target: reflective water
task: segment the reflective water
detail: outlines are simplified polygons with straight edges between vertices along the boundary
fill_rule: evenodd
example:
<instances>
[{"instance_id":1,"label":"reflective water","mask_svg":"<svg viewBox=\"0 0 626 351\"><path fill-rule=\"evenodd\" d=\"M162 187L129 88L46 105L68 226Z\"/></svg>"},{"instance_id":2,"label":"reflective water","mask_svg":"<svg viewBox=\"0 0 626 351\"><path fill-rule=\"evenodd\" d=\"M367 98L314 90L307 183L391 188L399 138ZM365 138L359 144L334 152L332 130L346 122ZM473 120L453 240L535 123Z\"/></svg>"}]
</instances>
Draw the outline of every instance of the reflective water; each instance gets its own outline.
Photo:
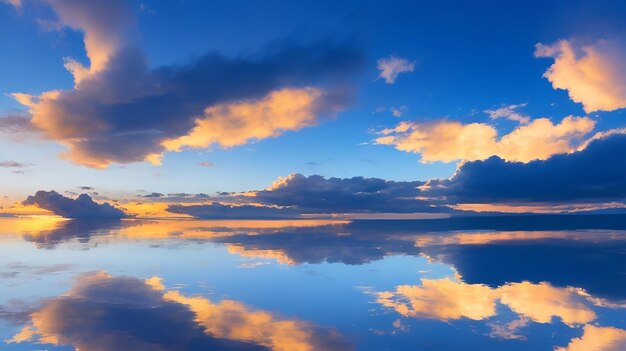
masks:
<instances>
[{"instance_id":1,"label":"reflective water","mask_svg":"<svg viewBox=\"0 0 626 351\"><path fill-rule=\"evenodd\" d=\"M130 220L111 222L60 221L50 217L0 218L0 350L475 350L557 350L561 351L626 350L626 215L598 216L573 216L507 217L413 221L154 221Z\"/></svg>"}]
</instances>

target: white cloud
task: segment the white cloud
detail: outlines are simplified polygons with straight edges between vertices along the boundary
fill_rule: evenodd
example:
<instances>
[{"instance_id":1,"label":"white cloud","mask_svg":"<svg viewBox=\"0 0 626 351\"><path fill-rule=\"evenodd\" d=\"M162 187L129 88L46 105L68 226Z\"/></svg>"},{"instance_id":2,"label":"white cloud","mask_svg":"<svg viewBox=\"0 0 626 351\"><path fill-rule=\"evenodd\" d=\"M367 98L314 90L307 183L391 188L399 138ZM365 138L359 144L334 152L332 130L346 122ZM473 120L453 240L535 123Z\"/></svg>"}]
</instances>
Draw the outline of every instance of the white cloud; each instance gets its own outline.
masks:
<instances>
[{"instance_id":1,"label":"white cloud","mask_svg":"<svg viewBox=\"0 0 626 351\"><path fill-rule=\"evenodd\" d=\"M377 61L377 64L379 72L379 78L383 78L387 84L394 84L399 74L403 73L414 72L415 61L409 61L408 59L397 57L392 55L386 58L382 58Z\"/></svg>"}]
</instances>

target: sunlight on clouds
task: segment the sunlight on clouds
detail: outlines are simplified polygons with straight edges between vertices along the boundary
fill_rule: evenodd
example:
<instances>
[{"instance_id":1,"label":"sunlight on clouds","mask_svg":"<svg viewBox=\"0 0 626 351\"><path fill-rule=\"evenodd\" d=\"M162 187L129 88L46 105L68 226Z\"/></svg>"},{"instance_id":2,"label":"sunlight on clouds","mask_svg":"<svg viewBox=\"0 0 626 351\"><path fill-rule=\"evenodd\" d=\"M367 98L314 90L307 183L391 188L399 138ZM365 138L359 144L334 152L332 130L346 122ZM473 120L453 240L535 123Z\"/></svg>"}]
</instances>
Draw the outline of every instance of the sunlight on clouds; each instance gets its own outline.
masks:
<instances>
[{"instance_id":1,"label":"sunlight on clouds","mask_svg":"<svg viewBox=\"0 0 626 351\"><path fill-rule=\"evenodd\" d=\"M278 136L287 131L295 131L314 124L317 120L316 113L318 100L324 95L320 90L312 88L295 89L291 88L272 92L265 97L256 101L219 104L205 109L203 117L196 120L196 125L189 134L179 138L166 140L162 144L169 151L180 151L183 147L196 148L207 148L214 144L227 148L242 145L254 140L258 140Z\"/></svg>"},{"instance_id":2,"label":"sunlight on clouds","mask_svg":"<svg viewBox=\"0 0 626 351\"><path fill-rule=\"evenodd\" d=\"M554 88L567 90L572 100L583 104L584 110L588 113L595 111L611 111L626 107L626 50L623 44L616 41L602 40L586 45L579 45L567 40L562 40L550 45L536 44L535 57L542 57L553 58L554 62L543 75L552 83Z\"/></svg>"},{"instance_id":3,"label":"sunlight on clouds","mask_svg":"<svg viewBox=\"0 0 626 351\"><path fill-rule=\"evenodd\" d=\"M533 204L512 204L478 203L466 203L450 205L451 208L462 211L485 212L518 213L543 213L547 214L568 212L569 213L609 209L626 209L626 204L618 202L609 202L605 203L584 203L562 204L547 204L543 205Z\"/></svg>"},{"instance_id":4,"label":"sunlight on clouds","mask_svg":"<svg viewBox=\"0 0 626 351\"><path fill-rule=\"evenodd\" d=\"M460 160L483 160L495 155L507 161L528 162L534 160L544 160L555 154L566 153L572 150L574 141L580 139L593 130L595 122L587 117L576 117L570 116L565 118L559 124L553 124L548 118L538 118L518 127L508 134L498 138L497 131L493 126L482 123L463 124L455 121L441 121L430 123L403 122L391 129L386 129L381 132L382 136L375 139L376 144L391 145L401 151L421 154L420 161L425 163L438 161L449 162Z\"/></svg>"},{"instance_id":5,"label":"sunlight on clouds","mask_svg":"<svg viewBox=\"0 0 626 351\"><path fill-rule=\"evenodd\" d=\"M573 240L591 240L595 241L604 240L608 241L620 238L619 232L599 232L591 238L586 232L579 233L575 232L557 231L503 231L501 232L469 233L459 233L444 235L421 235L415 238L415 246L422 248L433 246L458 245L481 245L499 242L514 241L518 241L539 240L565 238Z\"/></svg>"},{"instance_id":6,"label":"sunlight on clouds","mask_svg":"<svg viewBox=\"0 0 626 351\"><path fill-rule=\"evenodd\" d=\"M585 298L584 294L580 294L578 289L553 287L546 283L535 284L528 282L506 284L495 289L483 284L470 284L445 278L443 279L422 279L422 285L405 285L397 286L395 291L386 291L377 293L377 302L386 307L391 308L402 315L408 317L437 319L443 321L455 320L465 318L476 320L483 320L496 315L496 301L506 305L517 314L538 323L550 323L553 317L559 317L566 325L584 324L594 320L596 316L594 312L584 304Z\"/></svg>"},{"instance_id":7,"label":"sunlight on clouds","mask_svg":"<svg viewBox=\"0 0 626 351\"><path fill-rule=\"evenodd\" d=\"M621 351L626 349L626 330L612 327L600 327L592 325L585 325L583 335L579 338L575 338L565 347L559 347L554 350L556 351Z\"/></svg>"},{"instance_id":8,"label":"sunlight on clouds","mask_svg":"<svg viewBox=\"0 0 626 351\"><path fill-rule=\"evenodd\" d=\"M529 282L507 284L497 289L500 296L500 300L503 304L507 305L516 313L538 323L551 323L553 316L560 317L565 324L572 326L576 324L584 324L593 321L596 317L595 313L587 306L582 301L584 300L574 288L559 288L553 287L544 282L538 284L534 284Z\"/></svg>"},{"instance_id":9,"label":"sunlight on clouds","mask_svg":"<svg viewBox=\"0 0 626 351\"><path fill-rule=\"evenodd\" d=\"M239 245L231 244L227 245L228 252L232 254L236 254L242 257L250 258L271 259L276 261L281 264L288 265L294 265L297 263L287 254L281 250L263 249L249 249L243 246Z\"/></svg>"},{"instance_id":10,"label":"sunlight on clouds","mask_svg":"<svg viewBox=\"0 0 626 351\"><path fill-rule=\"evenodd\" d=\"M186 305L196 314L196 321L205 328L207 333L222 338L253 342L267 347L275 351L309 351L317 350L313 336L308 323L296 320L286 320L277 318L269 312L251 310L240 302L229 300L223 300L217 303L201 297L187 297L176 291L169 291L164 293L164 299Z\"/></svg>"},{"instance_id":11,"label":"sunlight on clouds","mask_svg":"<svg viewBox=\"0 0 626 351\"><path fill-rule=\"evenodd\" d=\"M395 309L398 313L406 317L429 318L445 321L463 318L480 320L496 315L496 293L486 285L478 284L468 284L455 282L449 279L434 280L430 279L422 279L422 286L405 285L397 286L395 292L379 292L377 301L384 306Z\"/></svg>"}]
</instances>

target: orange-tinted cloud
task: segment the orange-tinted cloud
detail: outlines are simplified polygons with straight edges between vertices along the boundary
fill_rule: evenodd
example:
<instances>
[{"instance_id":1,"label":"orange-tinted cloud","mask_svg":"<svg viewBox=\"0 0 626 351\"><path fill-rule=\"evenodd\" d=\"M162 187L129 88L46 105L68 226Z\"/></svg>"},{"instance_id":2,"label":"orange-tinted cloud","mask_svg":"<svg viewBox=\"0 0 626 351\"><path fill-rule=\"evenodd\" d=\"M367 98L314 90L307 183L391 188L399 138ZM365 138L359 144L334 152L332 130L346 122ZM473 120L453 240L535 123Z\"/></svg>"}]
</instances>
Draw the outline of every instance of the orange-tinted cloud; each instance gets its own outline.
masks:
<instances>
[{"instance_id":1,"label":"orange-tinted cloud","mask_svg":"<svg viewBox=\"0 0 626 351\"><path fill-rule=\"evenodd\" d=\"M546 118L537 118L526 124L521 125L509 133L500 137L493 126L483 123L476 123L464 124L452 121L441 121L430 123L402 122L392 129L385 129L375 141L377 144L390 145L401 151L421 154L421 162L449 162L461 160L473 161L486 159L494 155L508 161L528 162L534 160L544 160L555 154L566 153L572 150L574 142L582 138L593 130L595 123L591 118L570 116L565 118L559 124L555 124Z\"/></svg>"},{"instance_id":2,"label":"orange-tinted cloud","mask_svg":"<svg viewBox=\"0 0 626 351\"><path fill-rule=\"evenodd\" d=\"M218 104L205 109L204 116L195 121L196 125L187 135L163 141L163 145L167 150L178 151L185 147L190 148L207 148L214 144L227 148L242 145L254 140L259 140L278 136L286 131L295 131L316 123L318 113L317 109L322 106L319 102L323 95L320 90L313 88L304 88L302 89L284 89L272 92L260 100Z\"/></svg>"},{"instance_id":3,"label":"orange-tinted cloud","mask_svg":"<svg viewBox=\"0 0 626 351\"><path fill-rule=\"evenodd\" d=\"M405 285L397 286L395 292L384 292L378 293L378 303L393 309L400 314L407 317L430 318L445 321L466 318L476 320L480 320L496 315L496 294L489 286L478 284L467 284L455 282L449 279L432 280L428 279L422 279L422 286Z\"/></svg>"},{"instance_id":4,"label":"orange-tinted cloud","mask_svg":"<svg viewBox=\"0 0 626 351\"><path fill-rule=\"evenodd\" d=\"M476 320L482 320L496 315L496 301L506 305L515 313L523 317L538 323L550 323L553 317L558 317L567 325L584 324L593 321L596 317L595 313L585 303L585 294L575 288L559 288L553 287L546 283L535 284L527 282L505 284L497 289L481 284L470 284L445 278L443 279L422 279L422 285L417 286L407 285L396 286L395 291L387 291L378 293L377 302L386 307L391 308L402 315L409 317L438 319L444 321L466 318Z\"/></svg>"},{"instance_id":5,"label":"orange-tinted cloud","mask_svg":"<svg viewBox=\"0 0 626 351\"><path fill-rule=\"evenodd\" d=\"M177 150L183 147L206 147L214 143L226 147L240 145L250 141L279 135L286 130L297 130L315 123L319 118L342 110L351 100L350 76L360 67L362 59L360 51L347 45L324 42L303 45L283 44L264 51L265 55L229 58L213 53L199 57L187 64L151 68L146 54L141 48L136 18L128 0L112 0L104 2L48 0L60 23L84 34L84 43L89 65L70 58L66 59L65 66L74 77L75 87L69 90L53 90L36 95L13 93L13 97L29 109L32 124L47 138L66 146L69 150L60 156L75 163L95 168L106 168L111 162L126 163L146 161L158 164L165 149ZM304 88L320 84L323 80L324 88Z\"/></svg>"},{"instance_id":6,"label":"orange-tinted cloud","mask_svg":"<svg viewBox=\"0 0 626 351\"><path fill-rule=\"evenodd\" d=\"M626 107L626 49L623 44L617 41L602 40L586 45L582 45L566 40L562 40L550 45L536 44L535 56L553 58L554 62L543 75L552 83L554 88L567 90L572 100L583 104L584 110L588 113L595 111L611 111Z\"/></svg>"},{"instance_id":7,"label":"orange-tinted cloud","mask_svg":"<svg viewBox=\"0 0 626 351\"><path fill-rule=\"evenodd\" d=\"M559 347L554 350L556 351L621 351L626 350L626 330L612 327L602 327L591 325L585 325L583 334L580 338L575 338L565 347Z\"/></svg>"}]
</instances>

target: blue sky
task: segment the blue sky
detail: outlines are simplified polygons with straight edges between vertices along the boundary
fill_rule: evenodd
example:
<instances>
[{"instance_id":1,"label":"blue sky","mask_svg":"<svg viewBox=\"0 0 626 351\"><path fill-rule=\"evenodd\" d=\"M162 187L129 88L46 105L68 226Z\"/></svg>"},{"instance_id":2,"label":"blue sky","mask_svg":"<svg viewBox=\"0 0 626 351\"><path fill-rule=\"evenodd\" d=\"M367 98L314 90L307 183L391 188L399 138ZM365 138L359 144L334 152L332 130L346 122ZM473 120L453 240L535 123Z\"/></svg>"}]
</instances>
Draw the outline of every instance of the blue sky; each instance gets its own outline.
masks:
<instances>
[{"instance_id":1,"label":"blue sky","mask_svg":"<svg viewBox=\"0 0 626 351\"><path fill-rule=\"evenodd\" d=\"M202 148L184 148L179 152L163 151L161 165L118 158L100 169L59 157L73 141L59 137L64 131L47 129L40 135L3 132L0 136L0 161L21 163L20 167L0 167L0 192L14 202L38 190L77 191L79 186L90 186L111 197L132 196L140 191L168 193L194 193L235 192L267 188L276 178L294 173L344 178L359 176L401 181L423 181L436 178L450 178L461 160L480 161L487 157L467 158L465 154L425 163L425 151L403 152L396 142L385 146L375 142L385 128L393 129L403 122L425 125L447 121L484 124L496 129L499 138L521 126L508 118L492 119L486 111L512 105L522 105L513 110L532 120L544 117L557 124L570 115L589 119L595 126L554 154L574 150L595 133L623 128L624 109L618 101L609 108L586 109L568 95L571 90L555 89L544 73L555 61L555 57L536 57L536 44L552 45L566 39L578 53L607 39L618 54L624 52L626 5L619 1L571 1L507 3L494 1L464 2L367 1L361 2L339 1L117 1L130 10L133 38L123 45L143 52L148 69L183 66L214 52L227 58L248 57L254 59L276 47L322 43L355 49L363 60L342 66L349 78L333 71L331 78L297 77L299 84L331 90L348 90L352 97L338 108L340 112L317 115L314 123L224 149L218 142ZM34 116L33 111L9 94L17 92L38 95L49 90L73 91L75 79L63 64L68 57L90 67L83 35L91 29L72 27L72 15L63 14L63 1L21 1L18 6L0 5L0 117ZM395 57L414 65L411 72L400 73L391 85L379 76L378 60ZM209 90L237 83L212 81ZM618 64L612 74L626 75ZM493 153L509 161L531 161L512 158ZM241 99L228 99L217 103L228 104ZM39 129L48 116L39 116ZM311 55L316 55L322 46L311 49ZM393 117L392 107L403 113ZM257 93L250 101L267 96ZM107 30L116 31L114 23ZM336 63L322 63L330 67Z\"/></svg>"}]
</instances>

